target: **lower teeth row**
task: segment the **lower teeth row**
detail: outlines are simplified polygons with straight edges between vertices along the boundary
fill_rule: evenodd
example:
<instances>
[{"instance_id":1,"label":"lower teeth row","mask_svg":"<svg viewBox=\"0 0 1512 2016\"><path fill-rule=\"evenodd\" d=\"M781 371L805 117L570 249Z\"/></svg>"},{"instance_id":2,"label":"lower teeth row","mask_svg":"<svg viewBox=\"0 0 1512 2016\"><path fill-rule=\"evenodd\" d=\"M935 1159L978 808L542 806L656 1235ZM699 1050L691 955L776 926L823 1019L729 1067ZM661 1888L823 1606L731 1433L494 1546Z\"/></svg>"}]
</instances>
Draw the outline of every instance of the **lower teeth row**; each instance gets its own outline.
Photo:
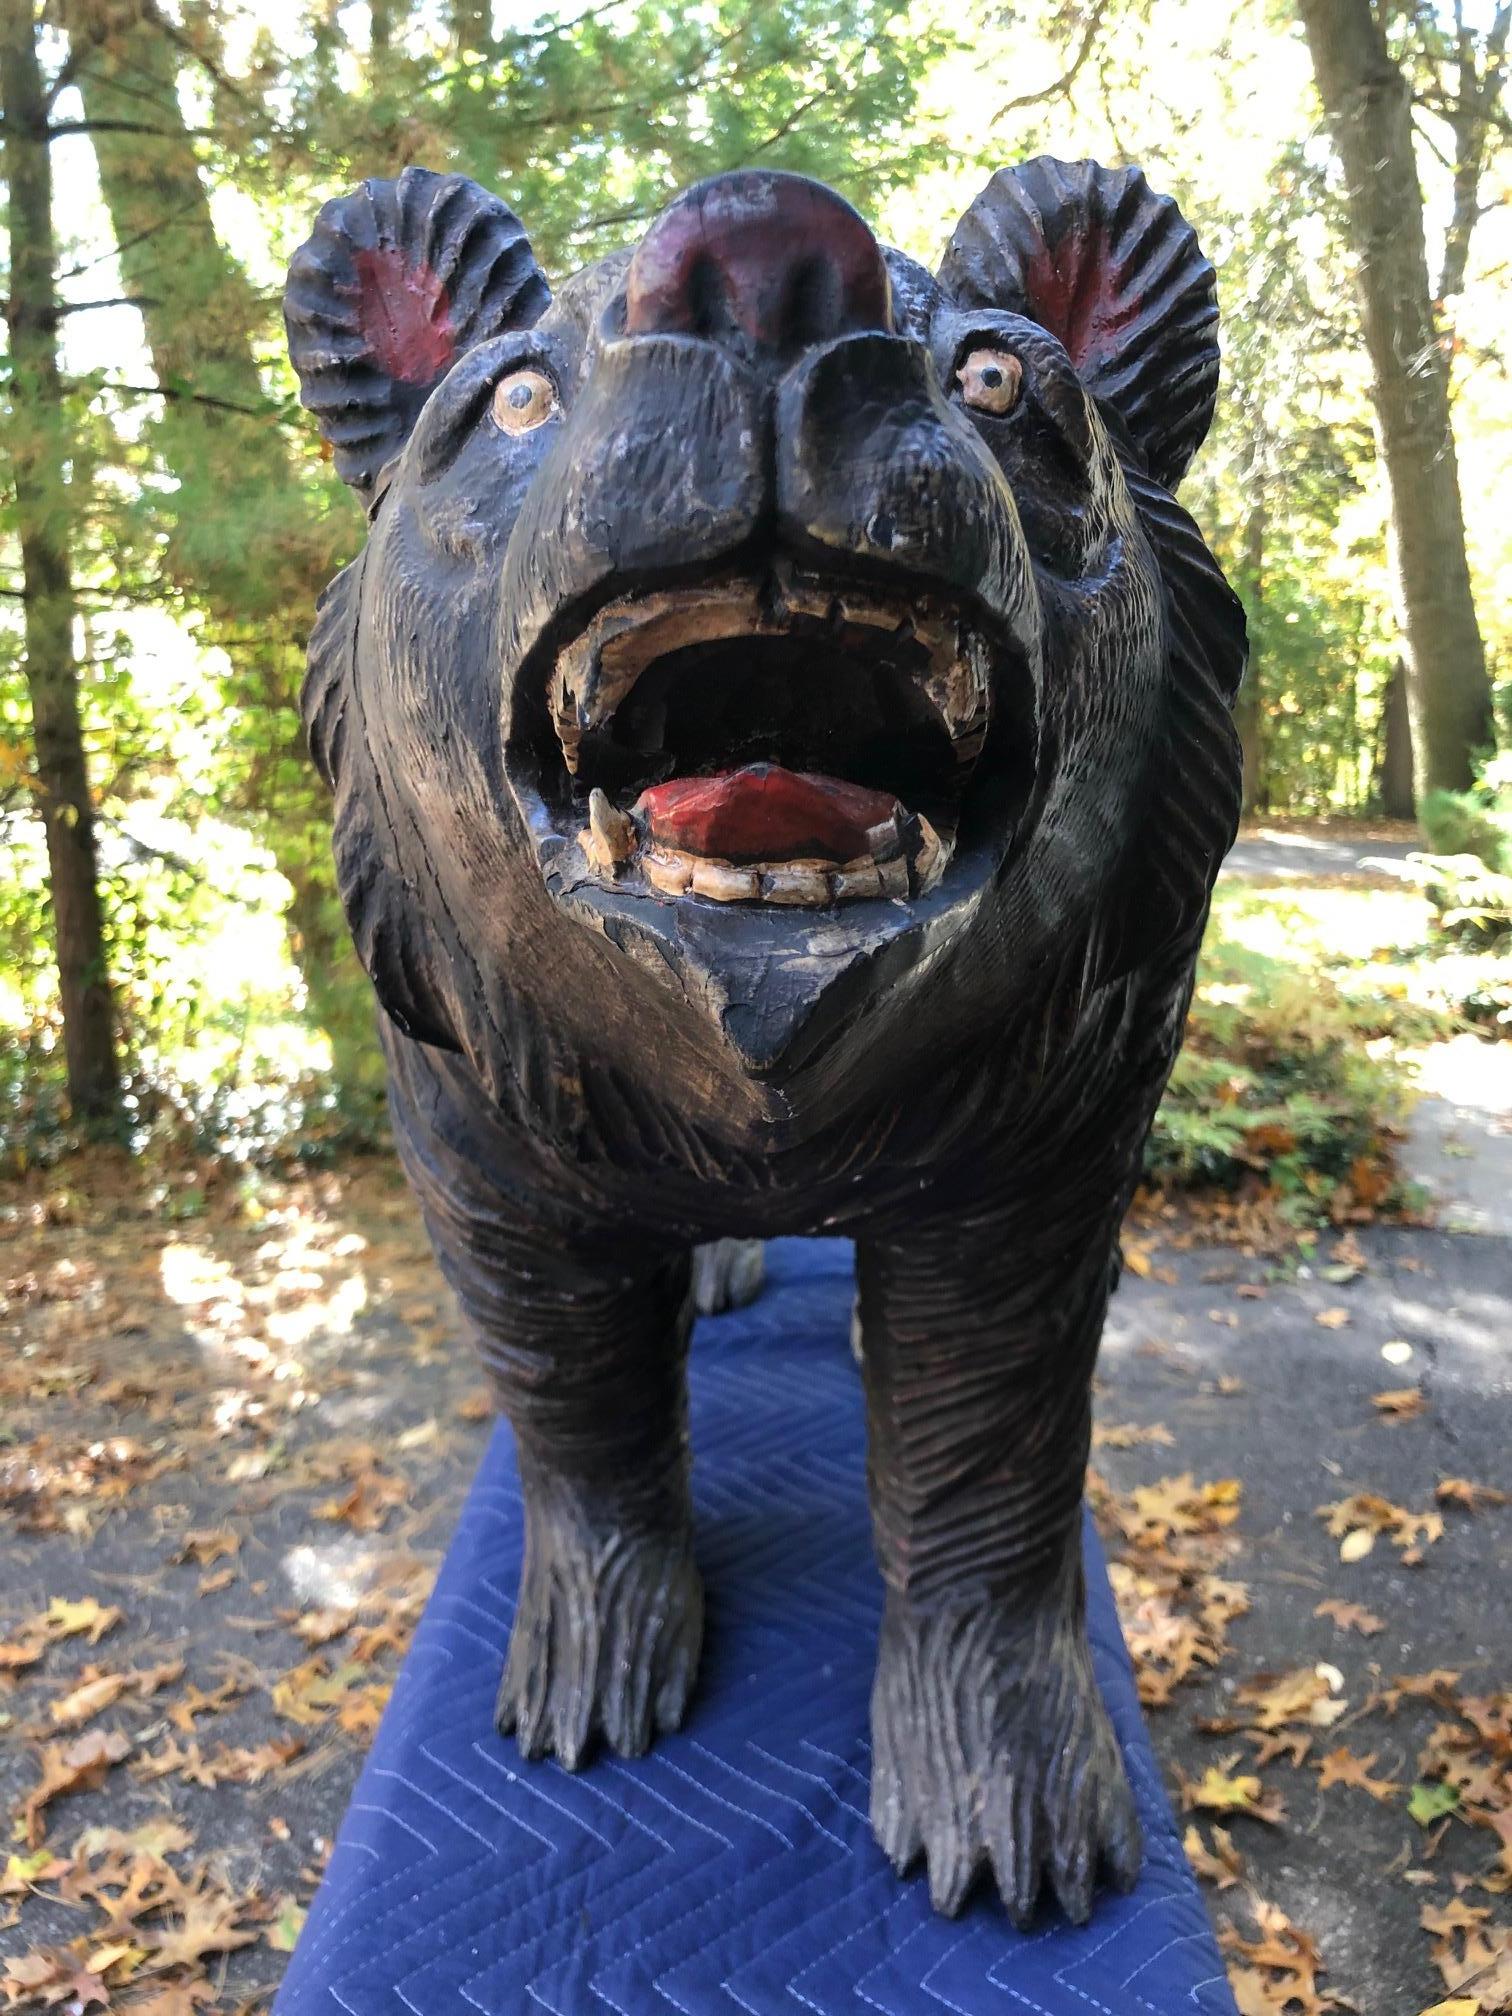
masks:
<instances>
[{"instance_id":1,"label":"lower teeth row","mask_svg":"<svg viewBox=\"0 0 1512 2016\"><path fill-rule=\"evenodd\" d=\"M580 839L585 856L600 875L611 879L623 870L637 867L647 883L661 894L676 897L690 894L719 902L760 902L768 904L817 907L843 902L923 894L938 881L948 855L933 827L921 819L923 843L912 866L901 854L883 862L866 855L839 866L819 859L741 865L689 854L647 842L625 860L608 859L587 832Z\"/></svg>"}]
</instances>

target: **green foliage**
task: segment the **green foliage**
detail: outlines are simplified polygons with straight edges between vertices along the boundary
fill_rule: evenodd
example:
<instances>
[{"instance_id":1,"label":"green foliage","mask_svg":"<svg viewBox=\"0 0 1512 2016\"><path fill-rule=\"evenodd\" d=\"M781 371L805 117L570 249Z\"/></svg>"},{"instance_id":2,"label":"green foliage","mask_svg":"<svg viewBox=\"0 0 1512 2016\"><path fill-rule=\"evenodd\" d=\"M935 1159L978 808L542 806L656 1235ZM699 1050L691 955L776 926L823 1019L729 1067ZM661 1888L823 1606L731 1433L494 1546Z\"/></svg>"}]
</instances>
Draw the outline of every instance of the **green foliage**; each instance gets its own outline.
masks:
<instances>
[{"instance_id":1,"label":"green foliage","mask_svg":"<svg viewBox=\"0 0 1512 2016\"><path fill-rule=\"evenodd\" d=\"M1512 875L1489 866L1483 856L1473 851L1454 854L1425 856L1423 864L1428 873L1425 891L1434 909L1438 928L1451 938L1475 946L1493 948L1512 938Z\"/></svg>"},{"instance_id":2,"label":"green foliage","mask_svg":"<svg viewBox=\"0 0 1512 2016\"><path fill-rule=\"evenodd\" d=\"M1226 220L1224 313L1226 391L1190 497L1245 604L1250 628L1249 731L1257 747L1254 799L1259 808L1308 812L1361 808L1368 799L1381 708L1393 653L1382 519L1359 512L1373 475L1374 443L1359 376L1360 336L1351 292L1336 239L1307 233L1307 221L1331 215L1336 201L1316 160L1295 144L1278 159L1270 192L1253 213Z\"/></svg>"},{"instance_id":3,"label":"green foliage","mask_svg":"<svg viewBox=\"0 0 1512 2016\"><path fill-rule=\"evenodd\" d=\"M1284 1215L1301 1225L1355 1208L1389 1208L1404 1201L1391 1164L1391 1141L1411 1101L1411 1077L1396 1050L1444 1032L1444 1018L1404 999L1400 987L1345 988L1339 981L1347 960L1324 960L1309 951L1298 914L1273 896L1243 895L1219 904L1203 950L1184 1048L1155 1124L1147 1154L1147 1176L1163 1188L1262 1188L1278 1196ZM1244 941L1243 924L1266 912L1290 941L1281 952L1261 951Z\"/></svg>"},{"instance_id":4,"label":"green foliage","mask_svg":"<svg viewBox=\"0 0 1512 2016\"><path fill-rule=\"evenodd\" d=\"M1474 789L1467 792L1434 791L1426 796L1420 808L1420 820L1431 849L1439 855L1472 855L1493 872L1512 874L1512 755L1487 765Z\"/></svg>"},{"instance_id":5,"label":"green foliage","mask_svg":"<svg viewBox=\"0 0 1512 2016\"><path fill-rule=\"evenodd\" d=\"M923 258L993 167L1036 149L1142 162L1182 203L1220 269L1225 379L1216 428L1183 493L1247 602L1255 657L1247 705L1264 807L1316 811L1368 805L1393 639L1379 474L1340 191L1316 142L1290 6L1214 7L1206 0L960 10L893 0L619 0L538 14L457 0L253 10L198 0L178 10L97 9L55 116L107 122L68 146L95 154L103 199L58 204L64 288L76 304L120 292L141 304L119 344L90 338L106 317L65 316L70 533L82 610L83 706L105 858L110 946L139 1130L172 1125L270 1141L287 1122L366 1134L382 1124L371 1003L333 894L325 797L304 752L295 702L314 595L361 539L360 516L320 450L283 355L278 303L283 264L327 196L410 162L465 171L506 195L554 277L633 237L672 191L729 165L768 162L830 180ZM1369 1147L1400 1074L1364 1047L1358 976L1233 938L1244 919L1222 904L1184 1061L1159 1124L1155 1164L1167 1179L1233 1182L1266 1174L1313 1209ZM0 614L0 1130L31 1139L61 1118L47 901L12 601ZM1462 451L1495 441L1501 220L1487 212L1453 318ZM1427 992L1492 1028L1512 1001L1483 943L1498 887L1479 871L1437 883L1446 927ZM1492 771L1480 792L1428 810L1434 846L1509 873L1509 780ZM1488 635L1502 646L1501 732L1512 737L1505 521L1482 474L1466 478ZM1429 122L1441 118L1453 60L1429 9L1392 14ZM11 498L0 491L0 564L13 591L17 556ZM0 420L13 456L36 418L7 397ZM262 946L256 973L238 968L236 946ZM46 66L63 59L63 31L47 29Z\"/></svg>"},{"instance_id":6,"label":"green foliage","mask_svg":"<svg viewBox=\"0 0 1512 2016\"><path fill-rule=\"evenodd\" d=\"M521 216L548 271L562 274L627 241L677 188L731 166L758 163L816 175L870 205L943 154L944 136L920 128L918 89L950 38L939 26L889 0L705 0L677 8L631 0L626 4L576 9L487 36L470 23L448 34L415 19L401 41L369 56L354 90L349 55L312 11L313 35L290 59L288 36L266 29L253 54L254 97L238 117L230 111L220 141L240 177L257 176L266 194L287 199L291 172L298 190L329 194L390 161L457 169L500 191Z\"/></svg>"},{"instance_id":7,"label":"green foliage","mask_svg":"<svg viewBox=\"0 0 1512 2016\"><path fill-rule=\"evenodd\" d=\"M1512 754L1489 762L1470 792L1434 791L1424 799L1419 816L1432 851L1423 857L1424 889L1435 913L1437 927L1448 939L1472 947L1495 949L1512 942ZM1483 987L1468 1006L1475 1019L1512 1024L1512 986L1504 991L1492 985L1488 998Z\"/></svg>"},{"instance_id":8,"label":"green foliage","mask_svg":"<svg viewBox=\"0 0 1512 2016\"><path fill-rule=\"evenodd\" d=\"M282 347L278 277L321 201L367 176L415 162L465 171L507 194L557 275L629 237L675 188L737 162L766 161L821 176L871 203L942 154L943 140L918 117L917 87L950 37L882 0L766 6L759 0L712 0L673 11L632 1L489 35L482 11L389 8L393 37L358 60L323 0L234 48L235 10L193 7L179 29L144 9L92 24L73 54L111 234L102 245L61 246L83 296L99 292L91 271L114 252L124 288L140 305L156 396L110 353L73 378L67 405L73 543L86 605L119 614L120 634L89 639L83 700L101 824L112 972L133 1083L134 1126L161 1108L190 1126L248 1126L244 1083L255 1065L282 1087L309 1062L260 1055L253 1024L313 1024L329 1058L323 1100L364 1136L382 1126L382 1080L370 999L334 895L326 796L307 759L296 707L306 632L319 588L356 550L362 524L299 405ZM46 893L27 752L29 716L11 627L0 626L0 947L10 979L0 998L0 1129L27 1139L61 1115ZM253 838L277 870L255 901L286 905L286 943L271 960L277 986L226 985L198 953L239 916L222 883L223 824ZM170 612L200 651L194 684L139 678L164 638L134 659L130 611L154 605ZM18 452L30 418L14 404L3 415L8 449ZM13 526L0 516L0 559L15 567ZM286 999L285 949L298 967L297 999ZM144 821L161 831L154 849L132 840Z\"/></svg>"}]
</instances>

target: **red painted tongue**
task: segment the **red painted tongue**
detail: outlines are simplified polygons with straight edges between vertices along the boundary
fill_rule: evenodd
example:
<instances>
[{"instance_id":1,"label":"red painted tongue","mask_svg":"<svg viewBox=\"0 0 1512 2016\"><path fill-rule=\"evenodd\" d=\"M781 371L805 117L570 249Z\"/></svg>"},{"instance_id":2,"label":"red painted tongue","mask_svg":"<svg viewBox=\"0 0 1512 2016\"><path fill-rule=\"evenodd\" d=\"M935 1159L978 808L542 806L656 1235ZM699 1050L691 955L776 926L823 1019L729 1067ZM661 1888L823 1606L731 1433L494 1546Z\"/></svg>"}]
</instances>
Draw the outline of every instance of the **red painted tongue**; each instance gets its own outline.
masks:
<instances>
[{"instance_id":1,"label":"red painted tongue","mask_svg":"<svg viewBox=\"0 0 1512 2016\"><path fill-rule=\"evenodd\" d=\"M634 810L646 820L653 840L692 854L738 862L817 858L845 862L867 852L867 831L892 818L898 806L894 796L821 774L796 773L776 765L756 764L710 776L674 779L643 792Z\"/></svg>"}]
</instances>

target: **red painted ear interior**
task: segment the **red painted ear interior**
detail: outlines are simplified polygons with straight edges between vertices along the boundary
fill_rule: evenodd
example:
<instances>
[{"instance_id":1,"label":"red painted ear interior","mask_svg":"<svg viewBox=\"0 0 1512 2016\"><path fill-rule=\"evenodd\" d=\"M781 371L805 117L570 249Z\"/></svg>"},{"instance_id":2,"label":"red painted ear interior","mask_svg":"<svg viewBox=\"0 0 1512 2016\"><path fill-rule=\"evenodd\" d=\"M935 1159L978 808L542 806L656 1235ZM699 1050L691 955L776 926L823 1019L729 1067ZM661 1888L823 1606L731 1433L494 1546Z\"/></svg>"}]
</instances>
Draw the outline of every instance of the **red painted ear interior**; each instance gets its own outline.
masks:
<instances>
[{"instance_id":1,"label":"red painted ear interior","mask_svg":"<svg viewBox=\"0 0 1512 2016\"><path fill-rule=\"evenodd\" d=\"M1098 224L1088 229L1069 229L1053 248L1042 244L1027 262L1023 284L1036 319L1059 340L1079 373L1108 352L1120 332L1139 317L1141 299L1120 294L1113 275L1112 250L1107 229Z\"/></svg>"},{"instance_id":2,"label":"red painted ear interior","mask_svg":"<svg viewBox=\"0 0 1512 2016\"><path fill-rule=\"evenodd\" d=\"M448 295L436 272L425 264L407 265L401 247L381 247L356 251L354 258L359 294L358 319L374 363L390 377L404 383L429 385L451 367L456 351Z\"/></svg>"}]
</instances>

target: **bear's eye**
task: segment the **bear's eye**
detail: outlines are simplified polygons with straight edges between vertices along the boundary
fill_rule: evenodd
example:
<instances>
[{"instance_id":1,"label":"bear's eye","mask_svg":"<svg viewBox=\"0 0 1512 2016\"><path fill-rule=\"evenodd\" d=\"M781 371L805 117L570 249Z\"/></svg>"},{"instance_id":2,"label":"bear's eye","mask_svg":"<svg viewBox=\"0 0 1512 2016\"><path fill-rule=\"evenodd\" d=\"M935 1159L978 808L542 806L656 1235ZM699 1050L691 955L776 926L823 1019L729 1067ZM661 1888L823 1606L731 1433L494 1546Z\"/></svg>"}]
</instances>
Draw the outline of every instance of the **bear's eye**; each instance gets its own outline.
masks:
<instances>
[{"instance_id":1,"label":"bear's eye","mask_svg":"<svg viewBox=\"0 0 1512 2016\"><path fill-rule=\"evenodd\" d=\"M981 347L969 353L955 373L965 404L972 409L996 416L1006 415L1017 405L1022 387L1023 368L1019 359L1007 351Z\"/></svg>"},{"instance_id":2,"label":"bear's eye","mask_svg":"<svg viewBox=\"0 0 1512 2016\"><path fill-rule=\"evenodd\" d=\"M512 435L519 435L534 430L551 417L558 407L556 389L550 378L538 368L526 367L510 373L499 382L493 395L492 410L494 420L503 431Z\"/></svg>"}]
</instances>

